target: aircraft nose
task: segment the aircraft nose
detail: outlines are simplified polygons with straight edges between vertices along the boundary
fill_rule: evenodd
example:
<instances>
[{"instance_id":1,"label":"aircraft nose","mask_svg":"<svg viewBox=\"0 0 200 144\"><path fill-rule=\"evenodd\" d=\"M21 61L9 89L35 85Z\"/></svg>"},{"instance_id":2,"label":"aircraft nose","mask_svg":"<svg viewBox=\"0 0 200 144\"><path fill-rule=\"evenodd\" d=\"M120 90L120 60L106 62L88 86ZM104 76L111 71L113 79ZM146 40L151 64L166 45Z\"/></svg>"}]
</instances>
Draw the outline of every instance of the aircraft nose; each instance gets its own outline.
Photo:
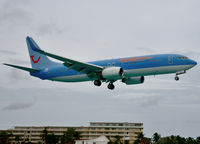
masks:
<instances>
[{"instance_id":1,"label":"aircraft nose","mask_svg":"<svg viewBox=\"0 0 200 144\"><path fill-rule=\"evenodd\" d=\"M197 62L193 60L191 60L191 64L194 66L197 65Z\"/></svg>"}]
</instances>

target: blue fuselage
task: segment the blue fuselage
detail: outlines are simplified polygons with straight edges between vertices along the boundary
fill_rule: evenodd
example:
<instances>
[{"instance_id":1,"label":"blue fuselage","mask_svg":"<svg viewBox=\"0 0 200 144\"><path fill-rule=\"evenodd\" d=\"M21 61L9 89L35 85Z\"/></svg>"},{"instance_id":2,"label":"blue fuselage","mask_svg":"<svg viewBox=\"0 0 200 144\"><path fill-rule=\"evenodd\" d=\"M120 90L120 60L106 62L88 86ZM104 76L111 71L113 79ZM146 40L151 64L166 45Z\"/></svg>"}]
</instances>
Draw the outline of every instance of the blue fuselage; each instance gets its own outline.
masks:
<instances>
[{"instance_id":1,"label":"blue fuselage","mask_svg":"<svg viewBox=\"0 0 200 144\"><path fill-rule=\"evenodd\" d=\"M161 54L159 55L150 55L135 57L131 57L114 59L104 60L89 62L88 63L105 67L121 67L124 71L125 77L130 77L152 75L162 74L175 73L188 70L197 64L194 60L189 59L186 57L182 55L174 54ZM84 73L80 73L74 70L69 69L61 63L54 63L56 64L47 67L40 70L40 72L31 72L30 74L33 76L38 77L42 79L47 79L56 81L71 82L76 82L93 80Z\"/></svg>"}]
</instances>

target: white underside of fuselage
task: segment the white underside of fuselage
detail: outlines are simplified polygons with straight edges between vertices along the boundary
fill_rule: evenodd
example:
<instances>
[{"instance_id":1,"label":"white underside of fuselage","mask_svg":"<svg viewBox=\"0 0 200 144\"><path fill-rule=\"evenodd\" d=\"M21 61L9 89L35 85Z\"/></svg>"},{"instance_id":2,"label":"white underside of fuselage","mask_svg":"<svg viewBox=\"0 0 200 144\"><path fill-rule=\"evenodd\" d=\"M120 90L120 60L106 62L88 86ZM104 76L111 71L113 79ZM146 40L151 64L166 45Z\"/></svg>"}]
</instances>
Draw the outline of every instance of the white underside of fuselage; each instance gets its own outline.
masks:
<instances>
[{"instance_id":1,"label":"white underside of fuselage","mask_svg":"<svg viewBox=\"0 0 200 144\"><path fill-rule=\"evenodd\" d=\"M125 76L126 77L128 78L129 77L143 76L154 75L164 74L175 73L182 71L187 70L193 67L193 65L180 65L174 66L175 65L171 66L164 66L148 68L132 69L128 70L124 70ZM48 79L54 81L67 82L79 82L95 80L90 78L85 74L77 74L79 75L65 76L61 76Z\"/></svg>"}]
</instances>

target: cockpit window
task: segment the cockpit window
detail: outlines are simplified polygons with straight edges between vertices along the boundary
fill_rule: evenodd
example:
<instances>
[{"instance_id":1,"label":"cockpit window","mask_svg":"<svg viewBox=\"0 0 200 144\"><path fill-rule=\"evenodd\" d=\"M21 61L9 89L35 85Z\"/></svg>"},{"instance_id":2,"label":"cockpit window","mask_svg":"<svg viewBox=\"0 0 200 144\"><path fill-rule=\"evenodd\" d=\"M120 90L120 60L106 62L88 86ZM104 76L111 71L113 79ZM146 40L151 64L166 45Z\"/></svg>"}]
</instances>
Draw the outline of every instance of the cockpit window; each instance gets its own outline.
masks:
<instances>
[{"instance_id":1,"label":"cockpit window","mask_svg":"<svg viewBox=\"0 0 200 144\"><path fill-rule=\"evenodd\" d=\"M189 59L186 57L179 57L179 59L184 60L185 59Z\"/></svg>"}]
</instances>

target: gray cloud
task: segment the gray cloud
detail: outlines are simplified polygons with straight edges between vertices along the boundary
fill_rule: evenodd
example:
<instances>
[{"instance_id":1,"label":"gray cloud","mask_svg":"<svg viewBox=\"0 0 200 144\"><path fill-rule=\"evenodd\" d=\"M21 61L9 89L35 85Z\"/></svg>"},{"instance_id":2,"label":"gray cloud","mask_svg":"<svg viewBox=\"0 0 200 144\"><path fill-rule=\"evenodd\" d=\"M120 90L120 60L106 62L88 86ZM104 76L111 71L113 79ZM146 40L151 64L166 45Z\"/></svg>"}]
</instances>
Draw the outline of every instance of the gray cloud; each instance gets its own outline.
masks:
<instances>
[{"instance_id":1,"label":"gray cloud","mask_svg":"<svg viewBox=\"0 0 200 144\"><path fill-rule=\"evenodd\" d=\"M0 54L4 54L5 56L5 54L10 55L16 55L17 53L12 51L6 50L0 50Z\"/></svg>"},{"instance_id":2,"label":"gray cloud","mask_svg":"<svg viewBox=\"0 0 200 144\"><path fill-rule=\"evenodd\" d=\"M31 17L32 17L30 13L26 8L28 6L29 2L29 0L20 0L18 1L10 0L8 1L4 1L1 7L0 20L0 24L6 24L18 26L22 25L26 25L30 23L31 21Z\"/></svg>"},{"instance_id":3,"label":"gray cloud","mask_svg":"<svg viewBox=\"0 0 200 144\"><path fill-rule=\"evenodd\" d=\"M155 52L152 48L142 47L136 47L137 49L145 53L151 53Z\"/></svg>"},{"instance_id":4,"label":"gray cloud","mask_svg":"<svg viewBox=\"0 0 200 144\"><path fill-rule=\"evenodd\" d=\"M54 23L49 23L47 24L43 24L39 26L36 28L37 34L42 36L56 34L61 34L63 30L58 26Z\"/></svg>"},{"instance_id":5,"label":"gray cloud","mask_svg":"<svg viewBox=\"0 0 200 144\"><path fill-rule=\"evenodd\" d=\"M30 60L27 58L26 62L25 60L15 59L10 59L9 62L14 64L23 65L30 65Z\"/></svg>"},{"instance_id":6,"label":"gray cloud","mask_svg":"<svg viewBox=\"0 0 200 144\"><path fill-rule=\"evenodd\" d=\"M17 83L18 81L22 81L30 79L31 78L26 78L25 73L24 75L24 71L18 70L14 68L11 68L10 72L8 74L10 82Z\"/></svg>"},{"instance_id":7,"label":"gray cloud","mask_svg":"<svg viewBox=\"0 0 200 144\"><path fill-rule=\"evenodd\" d=\"M36 81L32 81L33 85L37 85L40 87L33 87L27 88L9 89L1 87L0 103L12 103L3 107L0 111L3 115L6 111L5 119L9 119L9 115L16 117L13 113L14 109L20 110L24 109L24 114L35 113L31 120L30 120L26 119L26 121L18 120L18 122L30 125L32 125L31 121L32 120L37 121L36 125L41 125L41 120L45 120L47 116L52 116L50 120L45 125L85 125L89 121L136 121L145 123L145 134L150 135L154 132L153 129L147 129L148 125L154 122L149 117L159 117L160 123L165 123L166 117L158 116L164 114L169 115L176 115L178 112L180 117L184 117L184 113L182 113L182 108L186 106L188 107L200 104L200 99L195 94L200 92L198 89L194 90L192 86L184 86L185 84L178 86L178 88L170 89L172 83L166 81L162 89L156 86L161 82L147 82L147 84L142 85L124 86L120 87L117 83L116 90L111 92L104 88L104 84L101 88L94 87L92 83L80 84L76 84L73 86L69 86L72 84L60 84L65 88L56 88L56 83L37 80L45 85L51 84L55 87L42 88ZM193 130L193 136L198 129L198 126L194 125L191 127ZM189 117L184 119L183 123L188 120L195 120L196 118ZM2 121L2 127L8 125L9 121ZM85 113L81 117L82 121L78 120L80 113ZM176 126L176 122L174 122L175 125L172 124L167 128ZM10 122L13 125L17 125L17 122ZM157 127L159 131L162 132L162 128ZM178 85L173 81L174 85L172 87ZM67 116L68 117L63 116L63 111ZM193 111L195 113L199 110L197 109ZM52 115L52 111L56 112ZM191 94L191 89L194 92ZM21 118L24 115L20 114ZM190 110L186 109L185 112ZM150 87L147 90L146 87ZM73 112L70 110L73 109Z\"/></svg>"},{"instance_id":8,"label":"gray cloud","mask_svg":"<svg viewBox=\"0 0 200 144\"><path fill-rule=\"evenodd\" d=\"M155 88L145 89L146 88L139 89L129 90L131 89L126 89L126 91L122 90L120 91L124 94L117 95L113 95L113 97L111 98L117 99L123 101L133 101L134 104L143 107L159 106L163 104L164 105L169 105L173 106L174 105L179 106L177 105L182 106L186 104L192 105L196 105L200 104L200 98L195 94L200 93L200 91L197 87L194 91L194 87L181 85L180 87L182 87L181 89L177 88L178 89L169 89L161 88L153 89ZM193 90L193 93L190 93L191 90ZM164 85L167 87L168 87L166 84Z\"/></svg>"},{"instance_id":9,"label":"gray cloud","mask_svg":"<svg viewBox=\"0 0 200 144\"><path fill-rule=\"evenodd\" d=\"M18 110L25 109L29 108L35 104L31 102L27 103L12 103L7 106L1 109L4 111L9 111Z\"/></svg>"}]
</instances>

